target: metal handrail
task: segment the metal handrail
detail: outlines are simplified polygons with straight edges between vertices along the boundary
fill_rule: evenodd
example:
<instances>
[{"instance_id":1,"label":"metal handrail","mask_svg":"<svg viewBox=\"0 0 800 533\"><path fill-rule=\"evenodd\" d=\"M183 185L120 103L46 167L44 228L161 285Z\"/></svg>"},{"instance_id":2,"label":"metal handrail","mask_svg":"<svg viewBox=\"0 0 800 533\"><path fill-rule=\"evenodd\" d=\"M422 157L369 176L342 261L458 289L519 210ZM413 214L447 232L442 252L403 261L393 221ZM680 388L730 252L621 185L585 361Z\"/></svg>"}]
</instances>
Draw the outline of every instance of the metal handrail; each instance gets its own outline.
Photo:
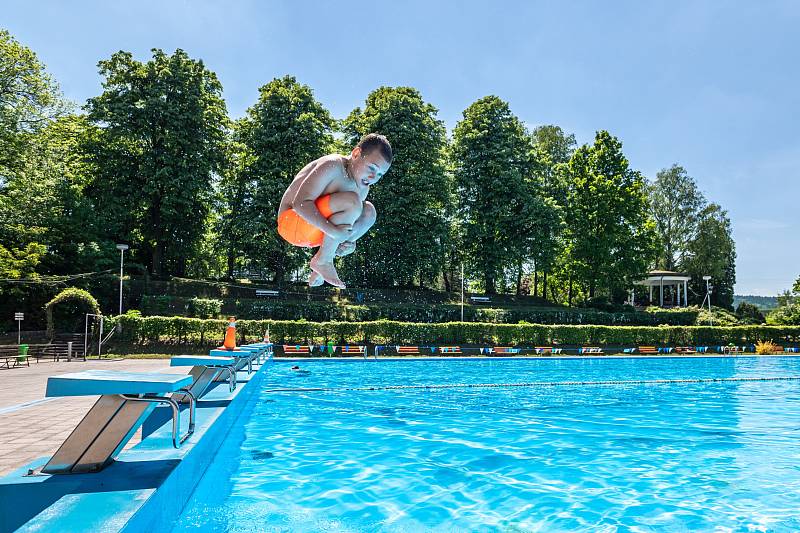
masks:
<instances>
[{"instance_id":1,"label":"metal handrail","mask_svg":"<svg viewBox=\"0 0 800 533\"><path fill-rule=\"evenodd\" d=\"M136 396L124 394L117 395L125 400L133 401L168 404L172 410L172 440L174 448L179 449L181 444L190 436L193 434L195 427L195 407L196 399L194 395L186 389L181 389L179 392L186 394L189 398L190 407L189 424L188 432L184 436L179 438L180 428L180 408L177 402L171 398L160 396Z\"/></svg>"}]
</instances>

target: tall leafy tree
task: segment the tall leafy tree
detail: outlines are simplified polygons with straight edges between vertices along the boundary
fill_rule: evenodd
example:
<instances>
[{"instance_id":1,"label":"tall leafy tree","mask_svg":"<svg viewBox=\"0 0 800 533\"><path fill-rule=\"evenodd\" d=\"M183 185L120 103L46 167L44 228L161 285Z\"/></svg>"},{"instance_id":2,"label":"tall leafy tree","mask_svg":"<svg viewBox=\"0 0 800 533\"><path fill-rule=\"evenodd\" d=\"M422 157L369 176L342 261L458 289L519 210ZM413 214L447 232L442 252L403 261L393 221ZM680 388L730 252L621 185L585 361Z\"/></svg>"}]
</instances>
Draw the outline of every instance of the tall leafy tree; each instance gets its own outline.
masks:
<instances>
[{"instance_id":1,"label":"tall leafy tree","mask_svg":"<svg viewBox=\"0 0 800 533\"><path fill-rule=\"evenodd\" d=\"M102 235L96 225L92 206L83 193L88 174L88 167L80 149L81 144L93 132L83 116L68 115L48 123L31 139L31 144L19 161L19 168L0 192L0 242L21 249L32 243L39 243L46 246L46 253L36 262L40 273L58 274L91 270L102 264L103 255L114 257L114 244L104 245L98 242Z\"/></svg>"},{"instance_id":2,"label":"tall leafy tree","mask_svg":"<svg viewBox=\"0 0 800 533\"><path fill-rule=\"evenodd\" d=\"M529 243L521 236L533 210L531 206L537 201L527 181L532 172L531 143L529 136L519 119L510 110L508 104L495 96L487 96L473 103L463 113L463 118L456 126L453 134L452 161L458 193L458 208L460 223L464 225L464 246L472 271L480 275L487 293L496 293L498 281L509 263L516 264L516 258L529 252Z\"/></svg>"},{"instance_id":3,"label":"tall leafy tree","mask_svg":"<svg viewBox=\"0 0 800 533\"><path fill-rule=\"evenodd\" d=\"M87 102L90 120L101 129L97 139L87 145L95 166L95 178L89 190L112 238L133 243L146 254L144 259L155 275L185 273L187 259L204 236L211 202L213 180L222 163L222 147L228 123L221 85L215 74L207 69L202 61L192 59L180 48L171 55L154 48L152 59L145 63L135 60L129 52L120 51L98 64L105 92Z\"/></svg>"},{"instance_id":4,"label":"tall leafy tree","mask_svg":"<svg viewBox=\"0 0 800 533\"><path fill-rule=\"evenodd\" d=\"M599 289L614 300L622 300L623 292L645 273L653 258L655 235L652 221L648 216L648 206L644 179L638 171L632 170L622 152L622 143L605 131L598 131L593 145L585 145L577 149L568 166L570 187L567 198L567 208L570 216L566 217L568 250L571 272L577 280L583 283L589 298L595 298Z\"/></svg>"},{"instance_id":5,"label":"tall leafy tree","mask_svg":"<svg viewBox=\"0 0 800 533\"><path fill-rule=\"evenodd\" d=\"M686 170L676 164L668 169L660 170L654 182L648 186L651 212L659 240L659 255L656 267L667 270L674 270L683 265L689 251L689 245L696 238L701 215L706 205L706 201L693 178L687 174Z\"/></svg>"},{"instance_id":6,"label":"tall leafy tree","mask_svg":"<svg viewBox=\"0 0 800 533\"><path fill-rule=\"evenodd\" d=\"M19 170L34 135L55 118L64 114L69 108L68 103L62 98L57 85L46 71L44 66L33 51L13 38L8 31L0 29L0 181L9 179L14 172Z\"/></svg>"},{"instance_id":7,"label":"tall leafy tree","mask_svg":"<svg viewBox=\"0 0 800 533\"><path fill-rule=\"evenodd\" d=\"M699 218L696 236L688 245L688 252L683 264L687 273L691 275L690 287L696 304L701 301L706 291L705 281L701 278L705 275L711 275L714 288L712 295L712 304L729 309L733 309L733 295L736 278L735 271L736 250L732 234L731 224L726 211L713 202L704 208Z\"/></svg>"},{"instance_id":8,"label":"tall leafy tree","mask_svg":"<svg viewBox=\"0 0 800 533\"><path fill-rule=\"evenodd\" d=\"M332 133L335 123L330 114L314 97L310 87L300 83L292 76L274 79L260 88L259 101L248 109L245 117L237 123L234 133L234 159L231 174L224 182L228 205L227 225L234 245L238 242L249 268L271 275L275 281L283 281L291 271L301 265L305 257L301 251L285 242L277 233L276 218L282 195L300 169L310 162L330 152L333 142ZM229 268L234 263L229 254Z\"/></svg>"},{"instance_id":9,"label":"tall leafy tree","mask_svg":"<svg viewBox=\"0 0 800 533\"><path fill-rule=\"evenodd\" d=\"M368 286L408 286L436 279L442 270L448 233L447 214L449 206L451 184L445 172L444 152L446 145L446 134L443 122L437 118L437 109L424 101L418 90L408 87L381 87L368 95L364 109L356 108L342 124L351 148L363 134L374 132L385 135L392 144L394 155L391 171L370 192L370 201L375 204L378 214L377 222L368 235L359 241L357 255L344 261L343 272L348 278L361 281Z\"/></svg>"},{"instance_id":10,"label":"tall leafy tree","mask_svg":"<svg viewBox=\"0 0 800 533\"><path fill-rule=\"evenodd\" d=\"M531 133L533 144L533 155L535 163L534 172L534 179L538 184L540 195L553 200L557 206L562 208L566 205L569 185L566 175L565 168L576 148L575 136L571 134L566 134L561 127L554 125L543 125L535 128ZM534 296L539 296L539 278L542 273L542 297L548 299L548 278L560 257L554 253L559 243L553 241L551 247L540 247L534 257L534 267L533 292ZM554 241L560 241L561 236L559 230L552 224L560 224L561 220L554 220L550 225L551 229L548 233Z\"/></svg>"}]
</instances>

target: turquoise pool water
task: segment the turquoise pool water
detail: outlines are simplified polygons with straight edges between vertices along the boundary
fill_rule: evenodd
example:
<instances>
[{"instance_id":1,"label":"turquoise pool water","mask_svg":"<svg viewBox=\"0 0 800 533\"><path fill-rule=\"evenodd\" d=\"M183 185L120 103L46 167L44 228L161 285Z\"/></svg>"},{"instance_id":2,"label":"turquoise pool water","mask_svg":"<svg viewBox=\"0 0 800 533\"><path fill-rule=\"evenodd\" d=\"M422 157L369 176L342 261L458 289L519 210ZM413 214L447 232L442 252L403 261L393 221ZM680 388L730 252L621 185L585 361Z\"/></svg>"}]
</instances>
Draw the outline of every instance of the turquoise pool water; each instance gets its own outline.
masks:
<instances>
[{"instance_id":1,"label":"turquoise pool water","mask_svg":"<svg viewBox=\"0 0 800 533\"><path fill-rule=\"evenodd\" d=\"M415 531L800 531L800 381L729 381L725 382L369 390L342 390L348 388L457 383L504 383L800 376L800 357L738 358L520 359L375 361L304 361L297 364L311 372L303 376L289 369L293 363L277 362L223 445L175 526L175 531ZM322 388L318 391L279 391L285 389Z\"/></svg>"}]
</instances>

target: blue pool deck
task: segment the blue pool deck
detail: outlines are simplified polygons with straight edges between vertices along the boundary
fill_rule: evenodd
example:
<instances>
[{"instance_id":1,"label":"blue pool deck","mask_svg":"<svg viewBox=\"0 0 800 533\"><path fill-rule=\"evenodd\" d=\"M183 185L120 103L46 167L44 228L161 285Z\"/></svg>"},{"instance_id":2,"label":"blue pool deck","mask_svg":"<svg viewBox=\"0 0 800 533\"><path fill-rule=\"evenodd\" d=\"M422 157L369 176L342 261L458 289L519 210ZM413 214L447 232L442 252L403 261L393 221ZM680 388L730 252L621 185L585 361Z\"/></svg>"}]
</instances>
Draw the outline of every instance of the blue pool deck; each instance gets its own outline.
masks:
<instances>
[{"instance_id":1,"label":"blue pool deck","mask_svg":"<svg viewBox=\"0 0 800 533\"><path fill-rule=\"evenodd\" d=\"M221 381L197 403L195 433L178 449L173 448L169 408L157 407L143 426L143 439L139 444L122 452L114 462L98 473L82 474L26 476L28 472L44 465L49 458L43 457L13 472L0 480L0 531L65 531L76 532L121 531L132 532L165 530L180 512L232 424L248 402L270 365L269 360L262 365L254 364L251 375L244 370L237 373L238 387L231 393L227 383ZM188 426L188 409L181 409L181 427Z\"/></svg>"}]
</instances>

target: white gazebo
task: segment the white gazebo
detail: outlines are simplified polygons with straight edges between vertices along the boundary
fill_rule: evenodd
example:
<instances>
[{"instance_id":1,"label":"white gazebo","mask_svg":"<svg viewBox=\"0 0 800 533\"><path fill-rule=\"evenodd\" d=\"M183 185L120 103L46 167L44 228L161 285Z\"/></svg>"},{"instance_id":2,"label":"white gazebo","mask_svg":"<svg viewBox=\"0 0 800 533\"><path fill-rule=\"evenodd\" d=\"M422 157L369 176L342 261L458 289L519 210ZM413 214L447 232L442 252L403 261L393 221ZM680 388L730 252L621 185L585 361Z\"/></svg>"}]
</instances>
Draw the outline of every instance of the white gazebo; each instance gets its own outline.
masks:
<instances>
[{"instance_id":1,"label":"white gazebo","mask_svg":"<svg viewBox=\"0 0 800 533\"><path fill-rule=\"evenodd\" d=\"M680 306L688 306L688 282L691 278L691 276L677 272L669 271L654 270L649 273L647 279L637 282L635 284L649 287L650 302L652 303L653 299L653 291L654 287L658 287L659 291L659 306L664 307L664 286L675 286L677 293L677 304Z\"/></svg>"}]
</instances>

